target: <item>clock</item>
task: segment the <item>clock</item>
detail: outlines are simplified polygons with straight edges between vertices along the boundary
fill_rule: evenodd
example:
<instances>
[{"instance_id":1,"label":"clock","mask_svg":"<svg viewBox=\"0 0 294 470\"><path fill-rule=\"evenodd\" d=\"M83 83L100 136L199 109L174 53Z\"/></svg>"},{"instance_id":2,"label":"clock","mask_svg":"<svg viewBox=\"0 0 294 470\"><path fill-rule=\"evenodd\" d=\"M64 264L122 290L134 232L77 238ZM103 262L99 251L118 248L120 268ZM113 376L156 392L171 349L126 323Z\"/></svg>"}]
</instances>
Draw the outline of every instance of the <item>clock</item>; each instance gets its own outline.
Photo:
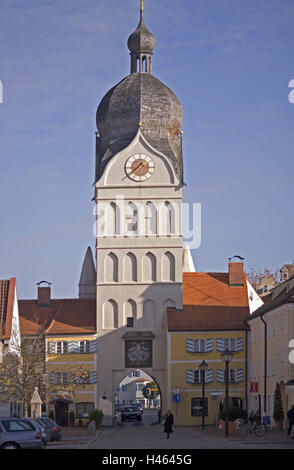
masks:
<instances>
[{"instance_id":1,"label":"clock","mask_svg":"<svg viewBox=\"0 0 294 470\"><path fill-rule=\"evenodd\" d=\"M143 154L136 154L128 158L125 165L125 169L127 176L135 181L141 182L146 180L150 178L154 171L154 163L151 157L147 156Z\"/></svg>"}]
</instances>

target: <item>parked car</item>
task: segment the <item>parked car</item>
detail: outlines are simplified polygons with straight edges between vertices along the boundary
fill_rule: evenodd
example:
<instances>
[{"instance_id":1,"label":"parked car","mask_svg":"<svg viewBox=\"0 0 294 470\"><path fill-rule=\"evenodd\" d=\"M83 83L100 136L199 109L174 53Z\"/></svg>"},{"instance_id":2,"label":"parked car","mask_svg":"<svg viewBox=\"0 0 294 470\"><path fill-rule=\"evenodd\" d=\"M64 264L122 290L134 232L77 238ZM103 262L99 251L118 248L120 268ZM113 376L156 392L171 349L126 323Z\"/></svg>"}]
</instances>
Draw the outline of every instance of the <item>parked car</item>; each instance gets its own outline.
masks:
<instances>
[{"instance_id":1,"label":"parked car","mask_svg":"<svg viewBox=\"0 0 294 470\"><path fill-rule=\"evenodd\" d=\"M1 417L0 420L0 449L22 449L26 448L31 449L42 449L44 446L42 439L41 431L39 426L35 423L21 418Z\"/></svg>"},{"instance_id":2,"label":"parked car","mask_svg":"<svg viewBox=\"0 0 294 470\"><path fill-rule=\"evenodd\" d=\"M39 418L48 425L50 429L50 434L51 438L49 439L52 441L59 441L61 438L61 430L59 426L50 418L46 417L42 417L44 418Z\"/></svg>"},{"instance_id":3,"label":"parked car","mask_svg":"<svg viewBox=\"0 0 294 470\"><path fill-rule=\"evenodd\" d=\"M121 422L126 422L124 421L131 420L142 421L142 417L141 412L139 408L135 406L128 406L123 409L121 413Z\"/></svg>"},{"instance_id":4,"label":"parked car","mask_svg":"<svg viewBox=\"0 0 294 470\"><path fill-rule=\"evenodd\" d=\"M26 420L31 421L40 427L41 433L41 437L45 447L51 439L51 432L48 423L44 422L43 419L44 418L23 418Z\"/></svg>"}]
</instances>

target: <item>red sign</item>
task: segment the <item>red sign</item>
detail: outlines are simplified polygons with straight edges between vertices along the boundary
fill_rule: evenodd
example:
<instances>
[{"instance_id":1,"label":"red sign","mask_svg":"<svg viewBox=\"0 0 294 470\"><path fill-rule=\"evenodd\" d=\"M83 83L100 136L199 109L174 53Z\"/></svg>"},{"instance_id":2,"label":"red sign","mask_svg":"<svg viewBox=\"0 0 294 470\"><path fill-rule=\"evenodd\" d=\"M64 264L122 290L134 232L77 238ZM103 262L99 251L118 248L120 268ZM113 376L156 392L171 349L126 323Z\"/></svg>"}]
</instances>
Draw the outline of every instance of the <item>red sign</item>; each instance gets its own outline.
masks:
<instances>
[{"instance_id":1,"label":"red sign","mask_svg":"<svg viewBox=\"0 0 294 470\"><path fill-rule=\"evenodd\" d=\"M254 382L250 383L250 390L248 390L252 393L258 393L258 384L257 382Z\"/></svg>"}]
</instances>

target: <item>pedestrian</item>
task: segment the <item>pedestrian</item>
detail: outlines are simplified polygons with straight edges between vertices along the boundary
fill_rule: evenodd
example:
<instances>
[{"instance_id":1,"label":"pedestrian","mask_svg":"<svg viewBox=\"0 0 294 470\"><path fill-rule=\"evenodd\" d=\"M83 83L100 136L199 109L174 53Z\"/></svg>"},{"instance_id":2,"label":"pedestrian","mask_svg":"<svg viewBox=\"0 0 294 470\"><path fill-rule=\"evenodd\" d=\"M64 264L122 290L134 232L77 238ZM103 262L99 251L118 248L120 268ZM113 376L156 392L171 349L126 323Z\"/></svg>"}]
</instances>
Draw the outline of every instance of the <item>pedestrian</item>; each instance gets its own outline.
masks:
<instances>
[{"instance_id":1,"label":"pedestrian","mask_svg":"<svg viewBox=\"0 0 294 470\"><path fill-rule=\"evenodd\" d=\"M158 423L160 424L161 423L162 411L160 407L158 409Z\"/></svg>"},{"instance_id":2,"label":"pedestrian","mask_svg":"<svg viewBox=\"0 0 294 470\"><path fill-rule=\"evenodd\" d=\"M174 432L172 427L174 422L172 412L171 414L171 410L168 410L165 416L164 432L167 434L167 438L170 438L170 433Z\"/></svg>"},{"instance_id":3,"label":"pedestrian","mask_svg":"<svg viewBox=\"0 0 294 470\"><path fill-rule=\"evenodd\" d=\"M289 421L288 434L289 435L291 435L292 427L294 424L294 405L292 405L287 414L287 417Z\"/></svg>"}]
</instances>

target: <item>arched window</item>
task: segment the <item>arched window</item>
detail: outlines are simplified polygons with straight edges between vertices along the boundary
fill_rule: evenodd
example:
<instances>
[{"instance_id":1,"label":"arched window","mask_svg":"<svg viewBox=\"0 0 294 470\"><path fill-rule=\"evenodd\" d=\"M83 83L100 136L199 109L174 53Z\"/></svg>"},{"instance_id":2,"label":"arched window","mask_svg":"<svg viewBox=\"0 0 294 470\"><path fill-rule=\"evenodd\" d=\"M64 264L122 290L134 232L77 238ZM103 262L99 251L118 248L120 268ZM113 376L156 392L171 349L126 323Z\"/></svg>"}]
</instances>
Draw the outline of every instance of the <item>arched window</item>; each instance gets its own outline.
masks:
<instances>
[{"instance_id":1,"label":"arched window","mask_svg":"<svg viewBox=\"0 0 294 470\"><path fill-rule=\"evenodd\" d=\"M143 56L142 59L142 72L145 72L146 74L147 70L147 61L146 56Z\"/></svg>"},{"instance_id":2,"label":"arched window","mask_svg":"<svg viewBox=\"0 0 294 470\"><path fill-rule=\"evenodd\" d=\"M135 326L135 324L137 313L137 308L136 304L132 299L128 299L128 300L124 305L124 325L131 326Z\"/></svg>"},{"instance_id":3,"label":"arched window","mask_svg":"<svg viewBox=\"0 0 294 470\"><path fill-rule=\"evenodd\" d=\"M144 302L143 307L143 327L146 328L155 328L156 326L155 309L155 305L153 301L148 299Z\"/></svg>"},{"instance_id":4,"label":"arched window","mask_svg":"<svg viewBox=\"0 0 294 470\"><path fill-rule=\"evenodd\" d=\"M168 201L164 201L166 202L160 204L159 207L159 234L162 236L170 236L174 234L176 234L176 224L180 223L176 220L176 213L178 210L176 211L177 207L172 203Z\"/></svg>"},{"instance_id":5,"label":"arched window","mask_svg":"<svg viewBox=\"0 0 294 470\"><path fill-rule=\"evenodd\" d=\"M146 227L146 235L149 236L153 236L157 234L157 211L156 207L152 202L148 201L147 204L147 213L146 222L147 220Z\"/></svg>"},{"instance_id":6,"label":"arched window","mask_svg":"<svg viewBox=\"0 0 294 470\"><path fill-rule=\"evenodd\" d=\"M106 329L113 329L118 328L118 308L117 304L114 300L110 299L104 304L103 309L103 328Z\"/></svg>"},{"instance_id":7,"label":"arched window","mask_svg":"<svg viewBox=\"0 0 294 470\"><path fill-rule=\"evenodd\" d=\"M175 234L175 209L173 204L169 202L165 202L165 203L167 210L167 235L174 234Z\"/></svg>"},{"instance_id":8,"label":"arched window","mask_svg":"<svg viewBox=\"0 0 294 470\"><path fill-rule=\"evenodd\" d=\"M124 281L127 282L137 282L137 259L135 255L133 253L129 252L124 258Z\"/></svg>"},{"instance_id":9,"label":"arched window","mask_svg":"<svg viewBox=\"0 0 294 470\"><path fill-rule=\"evenodd\" d=\"M150 252L148 252L143 258L143 280L146 281L156 281L156 257Z\"/></svg>"},{"instance_id":10,"label":"arched window","mask_svg":"<svg viewBox=\"0 0 294 470\"><path fill-rule=\"evenodd\" d=\"M162 274L161 272L162 281L175 281L175 259L172 253L168 252L167 252L163 255L162 260Z\"/></svg>"},{"instance_id":11,"label":"arched window","mask_svg":"<svg viewBox=\"0 0 294 470\"><path fill-rule=\"evenodd\" d=\"M117 256L113 253L111 253L106 257L105 262L105 268L104 266L105 272L104 270L105 276L105 281L108 282L118 282L118 260Z\"/></svg>"},{"instance_id":12,"label":"arched window","mask_svg":"<svg viewBox=\"0 0 294 470\"><path fill-rule=\"evenodd\" d=\"M110 207L111 205L111 217L110 221L111 225L111 234L114 235L120 235L120 209L118 205L116 203L112 202L111 201Z\"/></svg>"}]
</instances>

